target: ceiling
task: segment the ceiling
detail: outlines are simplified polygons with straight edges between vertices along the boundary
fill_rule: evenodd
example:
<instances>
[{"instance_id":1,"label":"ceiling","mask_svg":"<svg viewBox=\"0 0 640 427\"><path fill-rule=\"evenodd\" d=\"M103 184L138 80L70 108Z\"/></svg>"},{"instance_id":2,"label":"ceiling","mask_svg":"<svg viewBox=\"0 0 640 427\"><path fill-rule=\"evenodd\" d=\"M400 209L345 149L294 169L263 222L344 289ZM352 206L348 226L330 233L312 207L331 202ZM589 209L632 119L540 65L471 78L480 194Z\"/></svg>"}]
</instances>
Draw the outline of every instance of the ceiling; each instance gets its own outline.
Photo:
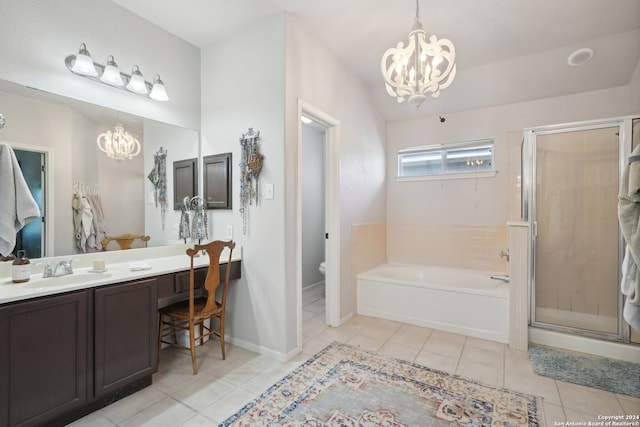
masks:
<instances>
[{"instance_id":1,"label":"ceiling","mask_svg":"<svg viewBox=\"0 0 640 427\"><path fill-rule=\"evenodd\" d=\"M111 0L121 6L195 45L204 48L245 27L258 18L283 11L293 15L318 37L371 89L372 98L387 121L394 121L427 115L443 115L461 111L534 100L624 85L628 84L640 58L640 0L420 0L421 20L428 37L433 34L452 40L456 50L457 76L449 88L442 90L439 98L430 98L417 110L405 103L399 104L386 93L380 69L380 59L385 50L407 40L415 15L415 0L183 0L179 2L167 0ZM594 48L595 54L590 62L579 67L567 65L568 54L582 47Z\"/></svg>"}]
</instances>

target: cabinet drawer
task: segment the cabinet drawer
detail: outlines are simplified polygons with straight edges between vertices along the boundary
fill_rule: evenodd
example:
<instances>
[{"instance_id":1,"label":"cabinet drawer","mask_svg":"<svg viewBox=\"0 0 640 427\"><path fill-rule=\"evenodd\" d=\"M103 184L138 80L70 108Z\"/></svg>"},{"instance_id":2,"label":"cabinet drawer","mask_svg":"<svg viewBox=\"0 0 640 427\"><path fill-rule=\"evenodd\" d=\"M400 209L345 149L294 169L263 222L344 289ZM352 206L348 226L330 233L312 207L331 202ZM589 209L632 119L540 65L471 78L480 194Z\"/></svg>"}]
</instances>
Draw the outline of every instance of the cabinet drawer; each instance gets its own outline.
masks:
<instances>
[{"instance_id":1,"label":"cabinet drawer","mask_svg":"<svg viewBox=\"0 0 640 427\"><path fill-rule=\"evenodd\" d=\"M176 293L188 292L189 288L189 271L175 273L175 277L174 292ZM197 289L203 286L206 276L208 268L206 267L202 267L195 270L195 288ZM231 263L230 280L236 280L241 278L241 261L232 261ZM226 272L227 264L220 264L220 277L222 281Z\"/></svg>"},{"instance_id":2,"label":"cabinet drawer","mask_svg":"<svg viewBox=\"0 0 640 427\"><path fill-rule=\"evenodd\" d=\"M175 274L174 290L175 294L189 291L189 285L190 271L185 271L183 272L179 272ZM201 268L195 269L194 273L195 287L196 289L201 288L203 284L206 277L207 271L206 266Z\"/></svg>"},{"instance_id":3,"label":"cabinet drawer","mask_svg":"<svg viewBox=\"0 0 640 427\"><path fill-rule=\"evenodd\" d=\"M158 276L157 278L158 286L157 290L158 298L162 298L169 297L174 295L174 274L165 274L167 275Z\"/></svg>"}]
</instances>

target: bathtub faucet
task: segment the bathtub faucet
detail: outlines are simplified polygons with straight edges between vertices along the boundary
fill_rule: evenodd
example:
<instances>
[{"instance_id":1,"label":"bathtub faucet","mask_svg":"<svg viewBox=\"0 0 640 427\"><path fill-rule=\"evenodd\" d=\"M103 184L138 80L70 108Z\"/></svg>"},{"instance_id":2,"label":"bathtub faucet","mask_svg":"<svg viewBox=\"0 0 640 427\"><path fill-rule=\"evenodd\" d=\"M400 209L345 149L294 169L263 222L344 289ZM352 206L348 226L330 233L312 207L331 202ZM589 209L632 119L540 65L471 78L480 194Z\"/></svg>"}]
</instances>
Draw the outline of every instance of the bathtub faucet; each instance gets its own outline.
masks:
<instances>
[{"instance_id":1,"label":"bathtub faucet","mask_svg":"<svg viewBox=\"0 0 640 427\"><path fill-rule=\"evenodd\" d=\"M509 262L510 258L509 249L508 247L505 251L501 251L500 255L502 259L503 258L506 258L506 261Z\"/></svg>"}]
</instances>

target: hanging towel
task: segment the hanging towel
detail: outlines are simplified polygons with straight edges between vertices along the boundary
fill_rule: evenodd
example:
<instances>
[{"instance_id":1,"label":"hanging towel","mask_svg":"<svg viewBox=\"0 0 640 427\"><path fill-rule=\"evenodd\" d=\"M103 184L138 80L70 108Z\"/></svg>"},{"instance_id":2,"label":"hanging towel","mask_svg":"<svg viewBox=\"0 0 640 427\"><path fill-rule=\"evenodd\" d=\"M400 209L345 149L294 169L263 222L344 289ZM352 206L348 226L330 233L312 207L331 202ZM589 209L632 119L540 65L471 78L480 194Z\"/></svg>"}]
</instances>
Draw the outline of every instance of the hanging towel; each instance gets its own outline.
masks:
<instances>
[{"instance_id":1,"label":"hanging towel","mask_svg":"<svg viewBox=\"0 0 640 427\"><path fill-rule=\"evenodd\" d=\"M621 230L627 244L627 248L623 262L622 270L621 291L626 297L625 305L623 309L623 317L635 330L640 331L640 274L637 273L640 261L640 145L633 150L624 171L620 186L618 201L618 217Z\"/></svg>"},{"instance_id":2,"label":"hanging towel","mask_svg":"<svg viewBox=\"0 0 640 427\"><path fill-rule=\"evenodd\" d=\"M0 254L5 255L11 254L16 244L16 234L29 222L40 217L40 210L30 191L22 173L13 149L7 143L0 143L0 200L3 200L0 204Z\"/></svg>"},{"instance_id":3,"label":"hanging towel","mask_svg":"<svg viewBox=\"0 0 640 427\"><path fill-rule=\"evenodd\" d=\"M640 306L632 301L637 301L640 297L636 285L640 279L639 275L638 268L633 258L632 253L628 245L627 246L622 265L622 270L621 291L626 297L626 301L623 310L623 316L625 320L630 325L636 330L640 332Z\"/></svg>"}]
</instances>

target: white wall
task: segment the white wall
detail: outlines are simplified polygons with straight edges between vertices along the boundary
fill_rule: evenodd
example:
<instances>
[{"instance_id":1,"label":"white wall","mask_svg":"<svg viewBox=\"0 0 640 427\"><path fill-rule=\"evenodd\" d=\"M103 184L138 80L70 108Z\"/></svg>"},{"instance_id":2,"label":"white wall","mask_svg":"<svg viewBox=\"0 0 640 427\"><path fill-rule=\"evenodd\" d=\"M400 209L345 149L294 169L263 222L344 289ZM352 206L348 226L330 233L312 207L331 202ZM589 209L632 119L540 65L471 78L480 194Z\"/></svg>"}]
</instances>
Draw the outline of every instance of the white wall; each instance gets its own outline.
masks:
<instances>
[{"instance_id":1,"label":"white wall","mask_svg":"<svg viewBox=\"0 0 640 427\"><path fill-rule=\"evenodd\" d=\"M325 132L308 125L302 124L302 168L301 179L302 201L302 288L324 281L324 277L319 271L319 264L325 260L325 146Z\"/></svg>"},{"instance_id":2,"label":"white wall","mask_svg":"<svg viewBox=\"0 0 640 427\"><path fill-rule=\"evenodd\" d=\"M638 61L630 82L629 86L630 90L630 111L633 113L640 113L640 61Z\"/></svg>"},{"instance_id":3,"label":"white wall","mask_svg":"<svg viewBox=\"0 0 640 427\"><path fill-rule=\"evenodd\" d=\"M299 99L340 121L340 170L338 179L340 184L340 303L339 313L342 320L352 314L351 271L351 224L385 222L386 199L385 194L385 137L384 122L376 108L372 105L370 90L330 51L293 16L288 15L286 23L286 138L285 142L286 170L286 259L287 307L295 307L296 303L296 200L298 150L298 126L297 107ZM289 350L295 346L296 327L295 310L287 309L287 335L291 340L288 344Z\"/></svg>"},{"instance_id":4,"label":"white wall","mask_svg":"<svg viewBox=\"0 0 640 427\"><path fill-rule=\"evenodd\" d=\"M631 114L629 86L623 86L610 89L464 112L447 115L445 123L441 123L436 116L387 124L387 214L389 223L436 224L504 225L507 221L508 171L507 133L520 131L528 127L598 119ZM498 172L495 178L406 182L397 182L397 150L407 147L460 141L481 138L495 138L495 162ZM445 90L440 96L446 96Z\"/></svg>"},{"instance_id":5,"label":"white wall","mask_svg":"<svg viewBox=\"0 0 640 427\"><path fill-rule=\"evenodd\" d=\"M173 161L197 158L199 153L199 133L193 130L182 128L154 121L145 120L144 125L145 146L144 153L144 164L148 165L144 172L144 189L140 191L143 195L145 233L153 238L149 242L149 246L161 246L170 243L182 243L177 232L177 228L181 215L181 210L174 210L174 200ZM166 211L163 226L163 219L160 205L156 206L155 201L151 204L151 198L155 193L155 188L147 176L151 172L154 161L154 156L161 148L167 151L166 166ZM199 194L202 194L201 186L199 186Z\"/></svg>"},{"instance_id":6,"label":"white wall","mask_svg":"<svg viewBox=\"0 0 640 427\"><path fill-rule=\"evenodd\" d=\"M285 204L284 122L285 36L284 15L276 14L253 22L241 32L202 51L202 98L202 156L231 152L233 169L232 190L232 211L211 211L210 216L213 238L225 238L226 225L233 225L234 241L243 248L242 278L231 285L227 305L227 331L236 341L282 354L288 351L286 325L287 314L292 308L286 305L284 268ZM271 182L274 186L274 200L261 197L258 205L249 206L247 235L243 234L239 203L240 177L239 163L241 159L239 138L251 127L260 132L261 138L259 145L265 161L259 178L263 195L264 185Z\"/></svg>"},{"instance_id":7,"label":"white wall","mask_svg":"<svg viewBox=\"0 0 640 427\"><path fill-rule=\"evenodd\" d=\"M6 80L92 103L169 123L196 129L199 127L200 89L200 53L199 49L178 38L107 0L63 0L49 1L27 0L0 0L0 79ZM134 65L138 65L149 82L155 73L159 73L165 83L170 100L166 102L157 102L74 75L65 67L64 60L68 55L77 54L79 46L84 41L95 62L105 64L108 55L113 55L123 72L130 74Z\"/></svg>"}]
</instances>

